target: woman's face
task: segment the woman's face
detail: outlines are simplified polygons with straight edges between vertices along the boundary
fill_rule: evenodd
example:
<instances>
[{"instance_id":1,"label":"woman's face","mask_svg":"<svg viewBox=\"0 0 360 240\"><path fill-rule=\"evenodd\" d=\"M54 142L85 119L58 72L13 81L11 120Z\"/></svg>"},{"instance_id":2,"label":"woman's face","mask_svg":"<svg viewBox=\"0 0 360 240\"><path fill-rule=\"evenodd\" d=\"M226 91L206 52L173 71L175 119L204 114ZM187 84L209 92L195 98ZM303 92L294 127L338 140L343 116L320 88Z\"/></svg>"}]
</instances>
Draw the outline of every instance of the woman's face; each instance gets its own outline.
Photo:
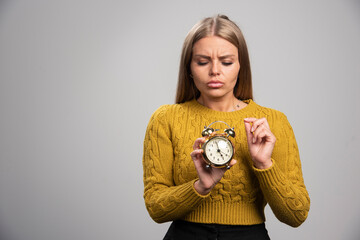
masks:
<instances>
[{"instance_id":1,"label":"woman's face","mask_svg":"<svg viewBox=\"0 0 360 240\"><path fill-rule=\"evenodd\" d=\"M202 97L213 99L216 99L233 96L233 90L235 86L240 68L240 64L238 58L238 51L237 47L228 41L220 37L214 36L210 36L201 39L194 44L191 63L190 65L195 85L200 92Z\"/></svg>"}]
</instances>

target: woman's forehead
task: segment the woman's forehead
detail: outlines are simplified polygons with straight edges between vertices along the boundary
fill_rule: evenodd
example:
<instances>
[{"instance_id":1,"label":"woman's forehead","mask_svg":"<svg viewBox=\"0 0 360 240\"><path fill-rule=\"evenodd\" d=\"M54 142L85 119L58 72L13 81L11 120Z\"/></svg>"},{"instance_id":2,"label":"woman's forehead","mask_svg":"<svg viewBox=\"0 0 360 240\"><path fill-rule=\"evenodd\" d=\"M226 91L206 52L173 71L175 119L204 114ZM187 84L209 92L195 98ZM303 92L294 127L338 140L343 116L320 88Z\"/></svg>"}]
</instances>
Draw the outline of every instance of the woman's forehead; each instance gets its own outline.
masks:
<instances>
[{"instance_id":1,"label":"woman's forehead","mask_svg":"<svg viewBox=\"0 0 360 240\"><path fill-rule=\"evenodd\" d=\"M238 51L237 47L230 42L223 38L215 36L210 36L201 39L196 42L193 47L193 55L206 56L211 56L215 54L222 57L229 56L227 57L233 56L237 56Z\"/></svg>"}]
</instances>

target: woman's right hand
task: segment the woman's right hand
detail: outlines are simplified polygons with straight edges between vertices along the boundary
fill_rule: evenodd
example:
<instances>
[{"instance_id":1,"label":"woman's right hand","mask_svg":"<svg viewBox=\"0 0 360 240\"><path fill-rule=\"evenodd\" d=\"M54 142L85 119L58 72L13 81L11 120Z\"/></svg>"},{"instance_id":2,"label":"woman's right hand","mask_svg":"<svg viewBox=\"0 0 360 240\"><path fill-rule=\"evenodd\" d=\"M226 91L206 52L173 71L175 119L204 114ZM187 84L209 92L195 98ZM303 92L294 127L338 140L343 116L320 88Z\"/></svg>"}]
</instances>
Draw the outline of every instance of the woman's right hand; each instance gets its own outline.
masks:
<instances>
[{"instance_id":1,"label":"woman's right hand","mask_svg":"<svg viewBox=\"0 0 360 240\"><path fill-rule=\"evenodd\" d=\"M190 154L194 163L199 179L195 182L194 187L197 192L202 195L208 194L216 184L220 181L227 169L226 167L222 168L216 168L212 167L208 168L205 166L207 165L203 158L203 150L199 147L207 140L204 138L197 138L193 146L194 151ZM229 165L231 168L236 162L236 160L232 159Z\"/></svg>"}]
</instances>

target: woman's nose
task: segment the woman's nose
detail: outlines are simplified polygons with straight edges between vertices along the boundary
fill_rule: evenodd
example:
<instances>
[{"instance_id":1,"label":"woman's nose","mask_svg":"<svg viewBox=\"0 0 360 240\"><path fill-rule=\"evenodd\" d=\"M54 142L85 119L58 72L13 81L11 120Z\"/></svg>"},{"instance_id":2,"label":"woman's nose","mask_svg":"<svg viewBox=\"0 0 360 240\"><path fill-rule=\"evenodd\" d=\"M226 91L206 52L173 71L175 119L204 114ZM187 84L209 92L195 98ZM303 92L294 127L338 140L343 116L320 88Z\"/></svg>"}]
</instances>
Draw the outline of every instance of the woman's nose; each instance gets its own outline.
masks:
<instances>
[{"instance_id":1,"label":"woman's nose","mask_svg":"<svg viewBox=\"0 0 360 240\"><path fill-rule=\"evenodd\" d=\"M210 75L212 76L216 76L220 74L220 67L218 66L218 62L217 64L216 62L212 64L210 71Z\"/></svg>"}]
</instances>

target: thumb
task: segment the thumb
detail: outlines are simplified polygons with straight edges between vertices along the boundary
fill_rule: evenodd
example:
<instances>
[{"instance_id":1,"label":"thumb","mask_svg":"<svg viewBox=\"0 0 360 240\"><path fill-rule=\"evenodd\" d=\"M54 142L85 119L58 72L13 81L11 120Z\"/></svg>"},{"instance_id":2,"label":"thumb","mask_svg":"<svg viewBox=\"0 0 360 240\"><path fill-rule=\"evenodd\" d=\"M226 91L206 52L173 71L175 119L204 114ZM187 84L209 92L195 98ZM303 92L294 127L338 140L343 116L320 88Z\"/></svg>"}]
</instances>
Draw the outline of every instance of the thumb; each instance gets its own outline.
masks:
<instances>
[{"instance_id":1,"label":"thumb","mask_svg":"<svg viewBox=\"0 0 360 240\"><path fill-rule=\"evenodd\" d=\"M229 165L230 167L234 166L237 162L237 160L233 159L232 159Z\"/></svg>"}]
</instances>

